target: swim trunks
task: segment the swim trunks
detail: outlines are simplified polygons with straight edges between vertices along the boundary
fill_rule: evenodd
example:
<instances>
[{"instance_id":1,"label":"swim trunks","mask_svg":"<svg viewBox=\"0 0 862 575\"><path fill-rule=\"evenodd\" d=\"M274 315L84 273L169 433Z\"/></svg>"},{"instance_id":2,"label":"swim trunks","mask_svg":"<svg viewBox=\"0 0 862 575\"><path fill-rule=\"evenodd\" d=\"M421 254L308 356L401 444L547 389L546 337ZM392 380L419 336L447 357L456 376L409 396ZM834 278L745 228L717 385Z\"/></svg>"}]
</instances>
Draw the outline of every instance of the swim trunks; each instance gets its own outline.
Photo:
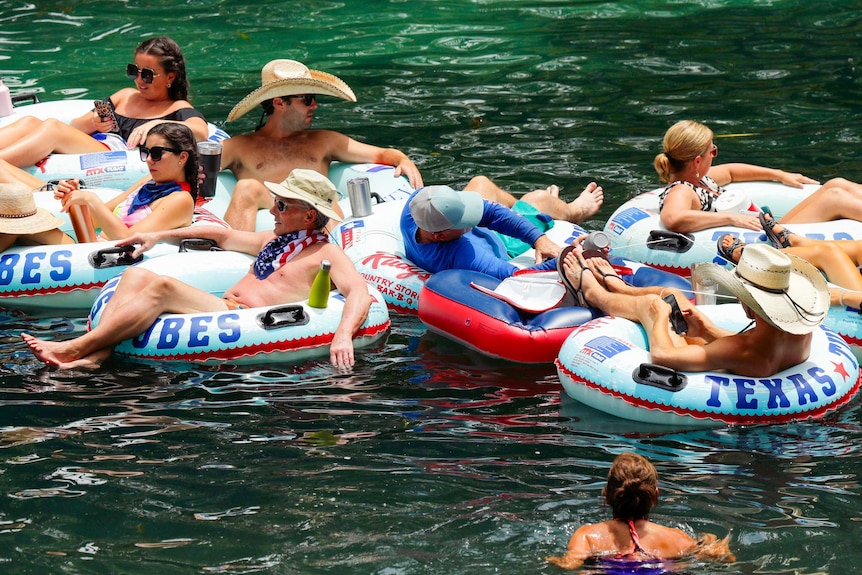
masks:
<instances>
[{"instance_id":1,"label":"swim trunks","mask_svg":"<svg viewBox=\"0 0 862 575\"><path fill-rule=\"evenodd\" d=\"M248 306L243 305L232 299L228 298L222 298L227 306L228 310L233 311L237 310L248 309Z\"/></svg>"}]
</instances>

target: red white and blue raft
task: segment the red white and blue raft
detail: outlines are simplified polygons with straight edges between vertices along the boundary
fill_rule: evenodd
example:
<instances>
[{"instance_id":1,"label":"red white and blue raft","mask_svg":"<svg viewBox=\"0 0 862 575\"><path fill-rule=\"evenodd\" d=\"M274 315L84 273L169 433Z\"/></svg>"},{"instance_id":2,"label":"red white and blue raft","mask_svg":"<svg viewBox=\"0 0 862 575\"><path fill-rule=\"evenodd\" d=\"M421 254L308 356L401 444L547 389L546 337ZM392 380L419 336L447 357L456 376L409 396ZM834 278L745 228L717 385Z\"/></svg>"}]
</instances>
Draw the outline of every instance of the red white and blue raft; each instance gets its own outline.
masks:
<instances>
[{"instance_id":1,"label":"red white and blue raft","mask_svg":"<svg viewBox=\"0 0 862 575\"><path fill-rule=\"evenodd\" d=\"M860 389L860 371L856 357L842 337L823 325L814 331L811 355L805 362L766 378L755 378L720 372L682 372L651 365L647 337L641 325L622 318L602 317L586 323L573 331L560 350L556 365L561 384L568 396L585 405L621 418L653 424L697 427L781 423L819 418L847 404ZM749 321L738 303L699 307L718 326L734 331L744 328Z\"/></svg>"},{"instance_id":2,"label":"red white and blue raft","mask_svg":"<svg viewBox=\"0 0 862 575\"><path fill-rule=\"evenodd\" d=\"M301 361L317 357L329 357L329 348L342 315L345 299L337 290L332 290L326 308L309 307L307 300L288 304L230 311L184 314L163 314L140 336L119 342L113 354L126 359L145 362L188 362L213 365L228 364L235 365ZM198 252L158 258L138 264L156 273L176 277L194 286L219 296L247 273L253 258L244 254L224 251L220 252ZM383 342L391 325L388 310L381 296L369 285L372 302L367 318L353 337L354 348L358 350ZM98 326L103 311L122 279L121 275L107 282L94 304L89 317L90 327Z\"/></svg>"},{"instance_id":3,"label":"red white and blue raft","mask_svg":"<svg viewBox=\"0 0 862 575\"><path fill-rule=\"evenodd\" d=\"M436 273L427 280L419 296L419 319L432 331L488 356L527 364L550 363L556 358L563 343L575 328L603 314L598 310L576 306L558 292L545 291L551 299L544 305L537 301L535 307L525 309L522 300L537 300L526 291L531 289L531 284L542 290L542 282L557 282L564 295L565 291L556 272L540 273L525 273L503 281L489 275L469 270L447 270ZM678 276L637 263L611 258L618 267L621 277L632 285L641 287L659 285L686 290L692 289L689 282ZM521 293L527 297L519 299L505 296L511 291L504 284L513 280L522 285Z\"/></svg>"}]
</instances>

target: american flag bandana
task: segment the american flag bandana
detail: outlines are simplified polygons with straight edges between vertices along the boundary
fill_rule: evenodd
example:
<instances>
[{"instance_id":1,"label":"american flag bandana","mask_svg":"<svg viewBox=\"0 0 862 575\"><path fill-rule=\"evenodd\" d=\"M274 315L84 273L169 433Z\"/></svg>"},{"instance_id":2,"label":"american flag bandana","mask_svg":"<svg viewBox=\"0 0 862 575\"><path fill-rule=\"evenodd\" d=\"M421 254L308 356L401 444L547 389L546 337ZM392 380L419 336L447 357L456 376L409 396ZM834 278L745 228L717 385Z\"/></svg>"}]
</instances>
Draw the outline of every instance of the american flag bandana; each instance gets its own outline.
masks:
<instances>
[{"instance_id":1,"label":"american flag bandana","mask_svg":"<svg viewBox=\"0 0 862 575\"><path fill-rule=\"evenodd\" d=\"M316 243L329 241L327 236L319 231L300 230L278 236L264 246L258 255L253 267L256 278L262 280L284 265L299 254L302 250Z\"/></svg>"}]
</instances>

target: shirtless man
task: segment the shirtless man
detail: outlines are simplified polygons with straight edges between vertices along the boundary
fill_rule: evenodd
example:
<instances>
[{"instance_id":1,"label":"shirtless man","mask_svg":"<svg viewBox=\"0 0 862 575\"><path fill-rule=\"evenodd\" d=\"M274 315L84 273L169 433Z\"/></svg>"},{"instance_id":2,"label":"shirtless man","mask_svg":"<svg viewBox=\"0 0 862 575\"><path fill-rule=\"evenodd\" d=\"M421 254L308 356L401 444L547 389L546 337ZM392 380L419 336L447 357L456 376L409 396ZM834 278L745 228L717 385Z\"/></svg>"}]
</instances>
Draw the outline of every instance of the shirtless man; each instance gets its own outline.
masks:
<instances>
[{"instance_id":1,"label":"shirtless man","mask_svg":"<svg viewBox=\"0 0 862 575\"><path fill-rule=\"evenodd\" d=\"M394 177L406 176L415 190L424 186L423 179L416 165L401 150L364 144L335 131L310 129L317 106L316 95L323 94L353 102L357 100L350 87L336 76L308 68L297 61L280 59L269 62L262 70L262 86L248 95L234 107L227 117L228 121L236 120L261 104L263 110L262 125L252 133L234 136L223 141L222 168L232 170L238 181L223 219L234 228L251 231L255 229L257 211L270 205L269 193L262 181L281 181L289 171L297 167L313 169L327 176L331 162L374 163L395 166ZM531 191L519 199L555 219L580 223L597 212L603 203L603 189L593 182L573 201L567 202L560 198L558 186ZM518 202L518 198L500 188L484 175L472 179L464 189L476 191L486 198L512 208Z\"/></svg>"},{"instance_id":2,"label":"shirtless man","mask_svg":"<svg viewBox=\"0 0 862 575\"><path fill-rule=\"evenodd\" d=\"M331 261L330 278L346 299L342 317L331 344L330 359L334 366L345 368L354 365L353 335L367 317L371 302L366 283L347 256L321 232L328 219L337 217L332 207L337 197L337 190L327 178L312 170L296 169L281 184L265 183L275 196L270 212L275 218L274 230L269 232L250 232L226 229L218 226L187 227L169 231L138 234L122 241L118 245L140 244L133 253L135 257L159 242L203 237L215 241L221 248L257 255L257 259L249 272L220 298L175 279L135 267L126 270L97 327L78 338L61 342L41 340L25 333L21 336L37 357L47 363L61 368L96 367L109 357L118 342L143 333L161 313L196 313L275 305L299 301L307 298L321 261L325 259Z\"/></svg>"},{"instance_id":3,"label":"shirtless man","mask_svg":"<svg viewBox=\"0 0 862 575\"><path fill-rule=\"evenodd\" d=\"M739 299L754 327L738 333L727 331L716 326L683 296L675 295L688 324L688 332L679 336L669 328L670 306L661 299L658 287L634 288L615 275L610 264L598 258L583 259L576 249L562 255L566 280L580 302L602 310L608 314L641 322L648 337L652 362L675 370L695 372L721 370L751 377L767 377L805 361L809 356L813 332L825 317L830 305L830 292L820 272L808 262L764 244L753 244L745 248L734 271L729 271L716 264L700 264L697 269L698 276L712 279Z\"/></svg>"},{"instance_id":4,"label":"shirtless man","mask_svg":"<svg viewBox=\"0 0 862 575\"><path fill-rule=\"evenodd\" d=\"M331 162L374 163L395 166L394 177L405 175L413 187L423 187L422 177L416 165L402 152L394 148L382 148L359 142L335 131L310 129L317 107L316 95L323 94L355 102L356 97L348 85L335 76L308 68L297 61L280 59L269 62L262 70L262 85L237 104L226 118L232 122L262 104L265 123L252 133L234 136L222 142L222 168L232 170L238 181L223 219L235 229L254 231L258 211L271 205L270 192L262 182L280 182L293 168L308 168L327 176Z\"/></svg>"}]
</instances>

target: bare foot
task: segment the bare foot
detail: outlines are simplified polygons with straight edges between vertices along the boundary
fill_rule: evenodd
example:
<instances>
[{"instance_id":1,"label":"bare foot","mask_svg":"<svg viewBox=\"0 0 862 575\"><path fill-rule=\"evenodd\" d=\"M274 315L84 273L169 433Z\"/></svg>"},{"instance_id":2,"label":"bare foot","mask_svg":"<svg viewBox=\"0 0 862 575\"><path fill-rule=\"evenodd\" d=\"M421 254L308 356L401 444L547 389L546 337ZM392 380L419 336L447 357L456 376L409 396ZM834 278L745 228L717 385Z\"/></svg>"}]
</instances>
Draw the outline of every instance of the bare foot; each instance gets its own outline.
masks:
<instances>
[{"instance_id":1,"label":"bare foot","mask_svg":"<svg viewBox=\"0 0 862 575\"><path fill-rule=\"evenodd\" d=\"M581 222L592 216L598 212L602 205L604 196L602 187L595 182L591 182L581 193L578 198L569 203L569 207L573 212L574 221Z\"/></svg>"},{"instance_id":2,"label":"bare foot","mask_svg":"<svg viewBox=\"0 0 862 575\"><path fill-rule=\"evenodd\" d=\"M22 340L30 347L31 351L39 360L62 369L82 368L93 369L99 367L104 360L111 354L110 350L97 352L83 357L78 357L69 343L43 340L26 333L22 333Z\"/></svg>"},{"instance_id":3,"label":"bare foot","mask_svg":"<svg viewBox=\"0 0 862 575\"><path fill-rule=\"evenodd\" d=\"M612 264L606 259L598 257L592 257L585 260L586 266L591 270L598 281L609 291L619 293L627 293L629 285L623 278L619 276ZM620 282L613 282L614 287L608 284L608 279L616 278Z\"/></svg>"}]
</instances>

